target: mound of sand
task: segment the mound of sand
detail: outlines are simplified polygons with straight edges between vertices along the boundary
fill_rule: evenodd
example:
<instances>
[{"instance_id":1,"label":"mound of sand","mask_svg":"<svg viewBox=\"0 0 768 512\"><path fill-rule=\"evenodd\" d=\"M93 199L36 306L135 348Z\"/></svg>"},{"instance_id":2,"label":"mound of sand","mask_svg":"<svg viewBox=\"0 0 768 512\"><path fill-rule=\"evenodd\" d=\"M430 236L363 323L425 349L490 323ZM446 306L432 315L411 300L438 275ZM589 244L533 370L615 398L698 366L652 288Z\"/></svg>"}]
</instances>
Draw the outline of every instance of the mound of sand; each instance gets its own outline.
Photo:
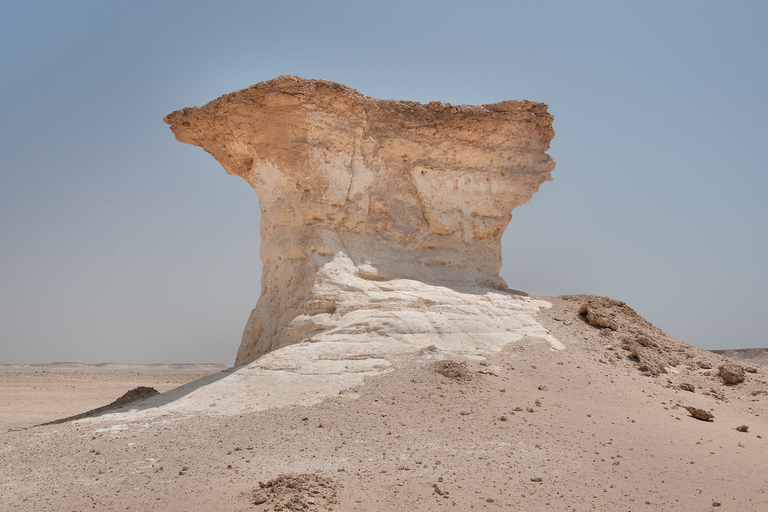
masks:
<instances>
[{"instance_id":1,"label":"mound of sand","mask_svg":"<svg viewBox=\"0 0 768 512\"><path fill-rule=\"evenodd\" d=\"M8 510L223 510L474 510L708 510L717 502L726 510L760 510L767 509L765 463L767 459L766 372L761 366L736 385L725 384L717 368L738 362L670 338L625 307L604 298L569 296L545 298L553 307L539 311L537 321L566 346L562 351L537 338L526 338L478 358L461 357L432 347L393 361L391 371L370 376L357 385L304 406L294 405L228 414L169 409L159 416L124 413L3 433L0 444L0 495ZM615 328L592 326L580 311L587 302L615 322ZM658 361L659 373L649 372L633 351L623 346L626 339L639 343L646 361ZM686 408L714 415L712 422L695 419ZM647 336L651 343L641 344L636 337Z\"/></svg>"}]
</instances>

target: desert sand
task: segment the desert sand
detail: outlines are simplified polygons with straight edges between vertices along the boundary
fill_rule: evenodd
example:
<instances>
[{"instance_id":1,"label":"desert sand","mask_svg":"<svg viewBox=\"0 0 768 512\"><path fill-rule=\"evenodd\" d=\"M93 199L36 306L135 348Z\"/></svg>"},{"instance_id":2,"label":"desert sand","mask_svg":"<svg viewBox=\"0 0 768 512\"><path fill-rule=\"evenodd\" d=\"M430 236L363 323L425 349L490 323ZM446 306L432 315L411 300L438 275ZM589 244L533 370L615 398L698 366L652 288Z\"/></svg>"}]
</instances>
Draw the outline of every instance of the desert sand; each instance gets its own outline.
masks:
<instances>
[{"instance_id":1,"label":"desert sand","mask_svg":"<svg viewBox=\"0 0 768 512\"><path fill-rule=\"evenodd\" d=\"M566 345L566 350L554 350L544 341L528 337L478 361L452 357L430 349L395 362L393 371L366 378L363 384L309 407L291 406L235 415L173 414L147 421L126 421L126 415L110 415L58 425L10 430L2 434L0 449L0 496L5 510L435 510L712 510L764 510L768 508L766 462L766 372L764 366L749 367L743 383L727 385L716 368L730 360L657 333L658 345L647 356L681 355L678 365L654 376L623 347L628 332L653 329L638 318L620 315L617 330L589 325L579 309L590 297L544 298L554 306L539 313L538 320ZM714 413L712 422L694 419L683 407L697 407Z\"/></svg>"}]
</instances>

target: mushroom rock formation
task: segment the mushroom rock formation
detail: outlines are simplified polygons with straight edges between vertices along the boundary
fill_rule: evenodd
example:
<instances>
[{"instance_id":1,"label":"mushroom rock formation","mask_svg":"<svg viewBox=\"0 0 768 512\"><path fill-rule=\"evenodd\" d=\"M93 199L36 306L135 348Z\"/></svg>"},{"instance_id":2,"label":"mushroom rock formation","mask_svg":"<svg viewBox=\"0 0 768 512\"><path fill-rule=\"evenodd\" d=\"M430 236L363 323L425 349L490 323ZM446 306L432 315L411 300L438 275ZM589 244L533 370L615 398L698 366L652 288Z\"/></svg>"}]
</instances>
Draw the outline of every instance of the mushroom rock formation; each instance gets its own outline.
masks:
<instances>
[{"instance_id":1,"label":"mushroom rock formation","mask_svg":"<svg viewBox=\"0 0 768 512\"><path fill-rule=\"evenodd\" d=\"M498 273L502 263L500 241L514 208L526 202L544 181L549 181L555 163L546 153L554 133L547 105L528 101L510 101L478 106L373 99L339 83L282 76L223 96L201 107L184 108L164 118L179 141L199 146L212 155L228 173L245 179L258 194L261 211L262 288L260 298L247 323L235 364L246 364L281 347L317 345L314 360L339 361L382 360L393 354L413 352L429 345L470 356L494 349L525 336L543 338L555 348L563 347L535 321L535 312L548 304L510 292Z\"/></svg>"}]
</instances>

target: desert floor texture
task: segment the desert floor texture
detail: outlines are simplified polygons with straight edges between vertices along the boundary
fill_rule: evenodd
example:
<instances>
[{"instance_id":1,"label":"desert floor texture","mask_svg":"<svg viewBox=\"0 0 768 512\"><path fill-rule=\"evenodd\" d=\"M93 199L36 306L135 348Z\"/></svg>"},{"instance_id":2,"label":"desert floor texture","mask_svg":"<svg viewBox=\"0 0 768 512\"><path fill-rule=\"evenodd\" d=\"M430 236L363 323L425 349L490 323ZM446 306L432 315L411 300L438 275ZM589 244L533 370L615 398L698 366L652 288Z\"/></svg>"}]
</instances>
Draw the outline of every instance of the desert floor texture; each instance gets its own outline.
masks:
<instances>
[{"instance_id":1,"label":"desert floor texture","mask_svg":"<svg viewBox=\"0 0 768 512\"><path fill-rule=\"evenodd\" d=\"M31 426L107 404L135 386L153 386L161 392L220 369L214 366L177 367L113 367L100 371L5 368L0 372L0 510L19 511L151 510L192 511L336 510L341 511L481 510L632 511L691 510L768 511L768 439L766 367L739 363L747 370L744 383L724 384L717 367L730 360L665 337L663 343L627 342L627 334L644 320L629 319L617 329L593 327L578 313L585 296L547 297L554 307L540 312L538 320L567 348L558 352L542 341L527 337L482 360L466 361L430 350L393 362L395 369L310 407L285 407L244 414L172 414L147 421L114 420L110 415L47 426ZM713 422L692 418L685 405L714 413ZM670 364L658 375L653 363L656 351L660 362Z\"/></svg>"}]
</instances>

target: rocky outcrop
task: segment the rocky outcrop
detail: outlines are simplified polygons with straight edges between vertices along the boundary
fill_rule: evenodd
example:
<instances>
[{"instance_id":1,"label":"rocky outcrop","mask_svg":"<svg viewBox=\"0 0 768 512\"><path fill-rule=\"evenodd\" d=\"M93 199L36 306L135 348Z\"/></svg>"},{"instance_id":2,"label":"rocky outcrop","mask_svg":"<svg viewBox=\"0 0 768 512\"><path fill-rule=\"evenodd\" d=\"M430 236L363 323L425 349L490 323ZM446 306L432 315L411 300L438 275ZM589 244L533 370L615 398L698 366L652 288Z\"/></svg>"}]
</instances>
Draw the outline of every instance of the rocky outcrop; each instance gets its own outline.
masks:
<instances>
[{"instance_id":1,"label":"rocky outcrop","mask_svg":"<svg viewBox=\"0 0 768 512\"><path fill-rule=\"evenodd\" d=\"M744 382L745 378L745 370L740 366L736 364L729 363L719 366L719 374L723 380L727 384L738 384Z\"/></svg>"},{"instance_id":2,"label":"rocky outcrop","mask_svg":"<svg viewBox=\"0 0 768 512\"><path fill-rule=\"evenodd\" d=\"M372 99L340 84L282 76L221 97L204 106L179 110L165 118L179 141L199 146L215 157L228 173L245 179L258 194L261 210L262 291L245 330L235 364L244 364L280 347L300 343L333 342L328 358L341 357L363 341L369 354L416 349L433 344L460 352L489 349L525 336L537 336L559 345L531 316L542 304L510 293L498 273L502 262L500 241L514 208L526 202L549 177L555 163L546 153L553 135L552 118L544 104L527 101L507 101L478 107Z\"/></svg>"}]
</instances>

